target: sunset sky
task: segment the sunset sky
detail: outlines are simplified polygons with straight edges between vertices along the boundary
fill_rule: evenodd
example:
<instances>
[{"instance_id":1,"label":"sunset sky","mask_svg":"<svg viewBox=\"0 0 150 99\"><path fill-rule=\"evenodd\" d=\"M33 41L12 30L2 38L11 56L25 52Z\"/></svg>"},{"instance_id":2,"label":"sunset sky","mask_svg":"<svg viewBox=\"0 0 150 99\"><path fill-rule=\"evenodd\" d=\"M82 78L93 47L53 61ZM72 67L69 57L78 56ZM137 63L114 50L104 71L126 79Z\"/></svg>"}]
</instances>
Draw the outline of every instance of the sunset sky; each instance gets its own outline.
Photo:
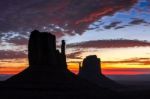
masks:
<instances>
[{"instance_id":1,"label":"sunset sky","mask_svg":"<svg viewBox=\"0 0 150 99\"><path fill-rule=\"evenodd\" d=\"M102 70L104 74L109 75L129 75L146 74L150 74L150 0L1 0L0 3L0 61L0 74L15 74L19 72L28 67L27 50L28 38L32 30L36 29L42 31L47 31L52 33L56 35L57 39L57 45L60 45L60 40L65 39L67 44L66 48L68 67L70 70L76 73L78 72L78 62L82 62L85 57L89 55L97 55L101 60Z\"/></svg>"}]
</instances>

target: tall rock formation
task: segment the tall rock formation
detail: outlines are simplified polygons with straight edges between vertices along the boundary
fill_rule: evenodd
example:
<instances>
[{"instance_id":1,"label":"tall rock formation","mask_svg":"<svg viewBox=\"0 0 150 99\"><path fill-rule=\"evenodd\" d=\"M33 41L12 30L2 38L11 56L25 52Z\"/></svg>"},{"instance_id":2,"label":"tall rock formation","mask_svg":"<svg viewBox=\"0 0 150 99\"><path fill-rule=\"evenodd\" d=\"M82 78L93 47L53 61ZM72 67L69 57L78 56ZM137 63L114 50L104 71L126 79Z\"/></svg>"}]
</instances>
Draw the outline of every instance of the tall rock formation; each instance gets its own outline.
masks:
<instances>
[{"instance_id":1,"label":"tall rock formation","mask_svg":"<svg viewBox=\"0 0 150 99\"><path fill-rule=\"evenodd\" d=\"M40 33L40 32L36 30L32 32L30 36L28 50L29 65L32 69L32 67L38 69L38 68L41 69L43 68L49 70L57 69L56 65L55 67L57 58L56 53L56 41L55 36L49 33Z\"/></svg>"},{"instance_id":2,"label":"tall rock formation","mask_svg":"<svg viewBox=\"0 0 150 99\"><path fill-rule=\"evenodd\" d=\"M66 73L70 73L68 75L74 75L68 70L67 69L66 59L65 50L65 43L64 39L62 42L61 53L56 49L56 40L55 36L49 33L45 32L40 32L36 30L35 30L32 32L31 33L28 46L28 53L29 67L25 70L17 75L7 80L9 82L13 81L20 82L18 81L25 82L29 82L27 83L33 82L37 82L41 79L42 81L39 82L42 82L48 82L46 83L53 81L58 81L58 79L63 78L65 75L66 77Z\"/></svg>"}]
</instances>

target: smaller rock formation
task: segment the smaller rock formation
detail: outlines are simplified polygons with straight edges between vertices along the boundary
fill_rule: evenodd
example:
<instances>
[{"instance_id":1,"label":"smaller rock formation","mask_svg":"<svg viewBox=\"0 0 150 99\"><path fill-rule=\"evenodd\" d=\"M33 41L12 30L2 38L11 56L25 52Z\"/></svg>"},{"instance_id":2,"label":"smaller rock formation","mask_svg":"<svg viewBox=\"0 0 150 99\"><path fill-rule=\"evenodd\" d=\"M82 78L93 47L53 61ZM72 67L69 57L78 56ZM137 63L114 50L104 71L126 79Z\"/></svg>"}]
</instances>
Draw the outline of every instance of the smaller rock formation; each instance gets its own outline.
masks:
<instances>
[{"instance_id":1,"label":"smaller rock formation","mask_svg":"<svg viewBox=\"0 0 150 99\"><path fill-rule=\"evenodd\" d=\"M112 80L103 75L101 69L101 61L99 57L98 59L96 55L90 55L92 56L87 56L83 61L82 67L80 67L79 71L79 75L80 77L85 79L91 82L98 84L100 86L102 86L108 88L115 88L119 86L119 84L118 84Z\"/></svg>"},{"instance_id":2,"label":"smaller rock formation","mask_svg":"<svg viewBox=\"0 0 150 99\"><path fill-rule=\"evenodd\" d=\"M81 68L80 66L79 75L84 77L86 76L89 77L99 77L97 76L102 75L101 70L101 66L100 61L99 57L98 59L96 55L90 55L92 56L88 56L83 60L83 64Z\"/></svg>"}]
</instances>

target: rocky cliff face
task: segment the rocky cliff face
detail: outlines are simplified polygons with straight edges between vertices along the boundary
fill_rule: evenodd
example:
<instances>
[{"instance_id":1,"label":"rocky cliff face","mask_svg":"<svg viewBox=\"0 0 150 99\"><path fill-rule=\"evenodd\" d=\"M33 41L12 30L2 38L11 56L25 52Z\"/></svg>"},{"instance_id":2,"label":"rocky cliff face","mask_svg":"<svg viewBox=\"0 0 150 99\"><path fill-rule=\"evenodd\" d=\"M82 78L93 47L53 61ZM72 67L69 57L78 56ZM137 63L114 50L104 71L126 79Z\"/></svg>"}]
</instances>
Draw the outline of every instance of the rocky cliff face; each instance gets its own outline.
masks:
<instances>
[{"instance_id":1,"label":"rocky cliff face","mask_svg":"<svg viewBox=\"0 0 150 99\"><path fill-rule=\"evenodd\" d=\"M55 55L57 55L56 52L56 43L55 36L49 33L40 33L40 32L35 30L35 31L32 32L30 36L28 50L29 66L34 68L37 69L39 68L40 69L44 68L45 69L51 70L56 68L58 67L51 67L55 65L56 65L57 56Z\"/></svg>"},{"instance_id":2,"label":"rocky cliff face","mask_svg":"<svg viewBox=\"0 0 150 99\"><path fill-rule=\"evenodd\" d=\"M65 41L62 41L62 50L61 48L62 52L61 53L57 50L56 49L56 40L55 36L49 33L41 32L40 32L36 30L32 32L30 36L28 50L29 54L28 55L29 61L29 65L30 67L35 69L36 70L41 70L43 69L50 72L51 71L64 71L61 69L65 69L66 67L66 63L65 59L66 60L65 54L64 50L65 52Z\"/></svg>"}]
</instances>

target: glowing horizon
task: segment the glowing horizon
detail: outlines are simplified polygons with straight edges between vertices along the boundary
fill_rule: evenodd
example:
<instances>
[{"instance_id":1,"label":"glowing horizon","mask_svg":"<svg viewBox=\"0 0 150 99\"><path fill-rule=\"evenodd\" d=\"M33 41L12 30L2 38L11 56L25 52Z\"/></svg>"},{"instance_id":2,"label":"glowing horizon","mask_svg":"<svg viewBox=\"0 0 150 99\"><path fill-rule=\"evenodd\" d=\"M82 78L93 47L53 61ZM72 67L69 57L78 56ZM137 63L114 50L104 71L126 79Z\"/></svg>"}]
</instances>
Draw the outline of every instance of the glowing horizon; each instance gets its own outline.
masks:
<instances>
[{"instance_id":1,"label":"glowing horizon","mask_svg":"<svg viewBox=\"0 0 150 99\"><path fill-rule=\"evenodd\" d=\"M131 48L108 48L93 50L95 51L88 49L90 50L84 49L83 53L77 54L78 57L81 57L81 59L72 59L68 58L67 60L68 64L68 69L76 74L77 74L79 69L79 65L78 63L83 61L84 58L89 55L97 55L99 59L100 57L101 59L101 65L102 73L106 75L133 75L146 74L150 74L150 57L146 54L149 52L150 48L150 47L136 47ZM0 61L1 68L0 69L0 74L16 74L28 67L28 63L27 58L24 58L20 59L8 59ZM131 55L128 55L118 56L121 54L115 54L118 53L123 53L123 52L128 54L129 53ZM67 50L67 53L70 53L70 50ZM135 55L135 53L137 57L133 58ZM109 53L113 53L113 56ZM137 53L141 52L138 55ZM133 52L131 54L129 52ZM76 54L75 56L76 58Z\"/></svg>"},{"instance_id":2,"label":"glowing horizon","mask_svg":"<svg viewBox=\"0 0 150 99\"><path fill-rule=\"evenodd\" d=\"M102 73L105 75L139 75L146 74L150 74L149 71L150 71L150 67L148 68L113 68L114 63L113 65L110 63L102 63L101 65L102 69ZM29 66L24 66L20 67L2 67L0 70L0 74L16 74L22 71L28 67ZM72 72L76 74L78 74L79 66L77 63L69 63L68 65L68 69ZM133 66L136 67L136 65ZM140 66L142 66L141 64Z\"/></svg>"}]
</instances>

